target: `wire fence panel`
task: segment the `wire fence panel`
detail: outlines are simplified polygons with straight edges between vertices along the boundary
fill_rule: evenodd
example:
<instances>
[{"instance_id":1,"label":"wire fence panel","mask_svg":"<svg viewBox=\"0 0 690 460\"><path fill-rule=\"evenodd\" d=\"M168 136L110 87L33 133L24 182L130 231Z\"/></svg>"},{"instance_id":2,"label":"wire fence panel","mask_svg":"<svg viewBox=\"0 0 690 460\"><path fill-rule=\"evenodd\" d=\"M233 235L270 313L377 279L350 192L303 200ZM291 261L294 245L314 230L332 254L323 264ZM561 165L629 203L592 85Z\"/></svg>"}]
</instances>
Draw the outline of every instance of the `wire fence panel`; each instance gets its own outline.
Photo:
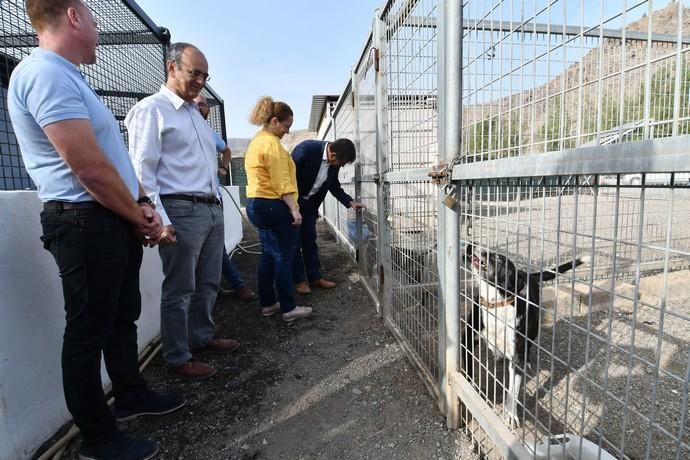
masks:
<instances>
[{"instance_id":1,"label":"wire fence panel","mask_svg":"<svg viewBox=\"0 0 690 460\"><path fill-rule=\"evenodd\" d=\"M392 285L392 302L390 310L390 319L424 366L424 370L436 381L438 374L438 324L439 320L438 299L437 241L436 202L432 198L435 187L426 181L425 183L399 183L391 184L390 191L392 198L390 202L389 217L391 224L391 257L393 278Z\"/></svg>"},{"instance_id":2,"label":"wire fence panel","mask_svg":"<svg viewBox=\"0 0 690 460\"><path fill-rule=\"evenodd\" d=\"M434 164L438 162L438 144L437 137L438 121L437 100L438 96L437 85L437 50L436 17L439 8L436 0L400 0L391 2L384 20L386 31L386 47L384 55L384 72L387 84L387 94L388 142L390 147L389 170L417 168Z\"/></svg>"},{"instance_id":3,"label":"wire fence panel","mask_svg":"<svg viewBox=\"0 0 690 460\"><path fill-rule=\"evenodd\" d=\"M123 137L127 142L127 132L124 126L124 118L133 105L145 97L158 91L167 78L164 62L165 52L170 37L168 32L160 29L137 13L139 7L132 1L86 0L86 4L90 7L98 24L99 38L96 64L81 67L84 76L104 103L111 110L119 124ZM37 46L38 42L25 11L25 2L18 0L5 0L0 2L0 82L2 86L2 97L0 101L0 190L36 189L24 167L6 107L8 79L14 67ZM211 111L208 122L220 133L224 135L224 110L222 100L208 87L202 91L208 100Z\"/></svg>"},{"instance_id":4,"label":"wire fence panel","mask_svg":"<svg viewBox=\"0 0 690 460\"><path fill-rule=\"evenodd\" d=\"M438 162L438 86L437 77L438 45L435 25L439 2L430 0L410 1L390 1L387 12L382 18L385 25L385 46L383 50L381 71L386 84L385 109L387 122L386 145L388 171L398 171L430 166ZM426 375L427 380L437 385L439 373L438 352L439 318L438 301L438 273L436 261L437 219L438 214L434 188L427 182L405 182L391 182L386 213L390 228L392 291L389 319Z\"/></svg>"},{"instance_id":5,"label":"wire fence panel","mask_svg":"<svg viewBox=\"0 0 690 460\"><path fill-rule=\"evenodd\" d=\"M685 459L689 446L687 403L679 400L687 392L689 350L687 337L690 270L688 187L609 187L592 196L588 186L576 185L580 192L554 196L545 189L560 189L573 178L561 177L556 185L541 185L533 178L462 184L467 203L462 216L471 223L466 245L476 248L459 275L467 284L463 325L478 343L460 348L466 363L462 371L496 412L506 417L507 426L517 419L516 436L535 453L543 436L580 435L619 458L672 458L678 453ZM520 322L506 319L503 305L490 305L491 288L476 273L483 273L491 284L505 290L505 296L524 299L534 317L534 331ZM523 273L539 273L582 258L588 262L557 276L554 281L516 288L515 280L520 277L505 267L500 257L506 257ZM512 413L506 402L513 393L509 381L511 370L525 375L522 387L516 387L519 410ZM519 343L530 343L531 352L525 352L526 363L519 364L514 348ZM623 197L633 195L638 199L634 208ZM641 264L642 260L658 260L654 265ZM481 323L472 320L472 314L481 316ZM617 276L632 271L634 276ZM489 259L487 253L501 255ZM514 279L505 279L508 271ZM609 272L607 277L594 275Z\"/></svg>"},{"instance_id":6,"label":"wire fence panel","mask_svg":"<svg viewBox=\"0 0 690 460\"><path fill-rule=\"evenodd\" d=\"M690 73L687 68L690 16L686 2L551 0L471 0L462 4L462 34L440 34L452 17L444 15L447 2L391 0L382 8L383 40L366 46L352 79L360 171L354 182L368 208L357 221L356 233L368 231L373 250L361 268L364 280L376 281L385 319L438 397L443 390L438 373L449 369L462 403L460 418L478 451L487 458L690 458L688 391L690 387L690 345L686 332L690 319L690 161ZM460 238L459 292L449 292L438 270L449 265L439 258L439 189L424 177L439 160L439 129L453 129L439 115L438 80L444 81L459 69L439 68L440 53L455 39L462 48L461 154L447 169L446 204L457 212ZM460 294L459 335L442 339L458 346L460 363L446 362L438 337L449 315L443 301ZM335 123L347 126L350 114L343 103ZM452 102L442 101L444 111L452 110ZM333 221L342 234L342 222Z\"/></svg>"},{"instance_id":7,"label":"wire fence panel","mask_svg":"<svg viewBox=\"0 0 690 460\"><path fill-rule=\"evenodd\" d=\"M373 288L378 296L381 288L378 275L379 257L377 245L379 234L377 215L377 186L373 179L377 173L376 134L377 127L375 97L376 92L375 63L372 46L370 42L365 48L363 55L365 58L356 70L356 77L353 83L356 89L358 148L357 155L361 176L361 202L366 206L362 213L362 227L363 249L360 257L364 259L362 263L363 271L362 275L369 286Z\"/></svg>"},{"instance_id":8,"label":"wire fence panel","mask_svg":"<svg viewBox=\"0 0 690 460\"><path fill-rule=\"evenodd\" d=\"M327 194L324 207L325 211L325 218L329 220L332 227L337 230L339 236L352 255L354 256L356 248L356 240L355 211L346 208L334 198L331 194ZM333 122L331 131L333 139L346 138L356 141L356 121L354 113L354 102L351 86L341 97L340 102L333 114ZM352 163L341 168L339 174L339 180L344 191L355 199L354 167Z\"/></svg>"},{"instance_id":9,"label":"wire fence panel","mask_svg":"<svg viewBox=\"0 0 690 460\"><path fill-rule=\"evenodd\" d=\"M487 0L467 2L464 13L466 27L463 39L464 116L464 149L469 161L474 161L642 139L688 133L688 105L687 90L690 84L687 56L690 38L682 35L682 21L687 21L681 2L671 2L662 8L661 2L551 1L522 2L517 0L497 2Z\"/></svg>"},{"instance_id":10,"label":"wire fence panel","mask_svg":"<svg viewBox=\"0 0 690 460\"><path fill-rule=\"evenodd\" d=\"M7 37L0 44L0 71L2 90L0 136L0 160L2 167L0 179L0 190L11 190L35 189L35 186L25 170L16 138L11 123L7 107L7 91L10 75L20 60L29 54L33 48L37 46L37 41L30 23L25 14L23 2L13 2L5 1L0 3L0 21L2 25L3 37Z\"/></svg>"},{"instance_id":11,"label":"wire fence panel","mask_svg":"<svg viewBox=\"0 0 690 460\"><path fill-rule=\"evenodd\" d=\"M688 456L687 399L678 400L688 389L688 347L677 331L687 327L686 288L690 266L687 223L688 173L682 170L654 171L632 150L628 162L599 170L589 164L591 175L513 177L515 173L499 162L487 164L496 179L460 182L468 258L459 275L466 284L462 325L466 338L460 348L464 361L461 373L529 451L540 458L545 450L566 451L565 437L586 439L576 446L575 458L593 446L620 458L683 458ZM463 161L469 163L571 149L664 138L687 133L688 74L686 70L688 9L680 3L552 1L474 1L465 3L463 45ZM554 267L581 259L588 261L545 282L543 274L532 284L519 280L531 273L553 273ZM522 317L497 301L506 298L524 310ZM523 160L537 171L544 158L540 155ZM549 448L541 440L562 437Z\"/></svg>"}]
</instances>

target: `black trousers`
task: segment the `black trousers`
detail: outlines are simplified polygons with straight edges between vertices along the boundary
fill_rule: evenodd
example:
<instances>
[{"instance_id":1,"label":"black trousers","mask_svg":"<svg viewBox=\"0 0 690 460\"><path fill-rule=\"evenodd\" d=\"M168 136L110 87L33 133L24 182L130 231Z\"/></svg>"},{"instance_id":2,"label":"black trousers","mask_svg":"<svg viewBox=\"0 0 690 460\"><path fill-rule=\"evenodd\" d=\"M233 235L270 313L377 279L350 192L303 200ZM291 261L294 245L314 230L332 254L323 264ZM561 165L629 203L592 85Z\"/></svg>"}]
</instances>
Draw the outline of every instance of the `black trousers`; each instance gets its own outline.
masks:
<instances>
[{"instance_id":1,"label":"black trousers","mask_svg":"<svg viewBox=\"0 0 690 460\"><path fill-rule=\"evenodd\" d=\"M318 214L318 204L316 205L309 200L300 199L299 202L302 219L302 223L298 228L298 236L294 259L293 278L295 283L299 283L305 281L313 282L322 278L319 254L317 240L316 222Z\"/></svg>"},{"instance_id":2,"label":"black trousers","mask_svg":"<svg viewBox=\"0 0 690 460\"><path fill-rule=\"evenodd\" d=\"M64 393L67 406L83 435L85 444L105 441L116 430L115 423L106 403L100 373L102 355L112 383L113 393L117 403L135 399L147 389L138 369L137 329L135 322L140 316L141 300L139 288L139 273L143 252L142 246L133 234L129 224L105 208L96 205L85 209L56 209L46 205L41 215L44 247L52 254L57 263L62 281L66 318L62 352L62 368Z\"/></svg>"}]
</instances>

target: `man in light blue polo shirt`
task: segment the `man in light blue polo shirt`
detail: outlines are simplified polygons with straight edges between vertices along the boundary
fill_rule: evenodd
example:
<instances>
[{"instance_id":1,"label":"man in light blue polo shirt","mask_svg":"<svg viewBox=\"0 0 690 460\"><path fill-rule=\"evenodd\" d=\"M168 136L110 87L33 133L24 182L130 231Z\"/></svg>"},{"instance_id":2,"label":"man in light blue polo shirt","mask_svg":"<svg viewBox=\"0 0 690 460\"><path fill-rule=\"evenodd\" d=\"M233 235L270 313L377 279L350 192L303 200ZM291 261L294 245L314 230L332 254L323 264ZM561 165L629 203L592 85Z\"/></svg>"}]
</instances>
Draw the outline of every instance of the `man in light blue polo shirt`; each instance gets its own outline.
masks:
<instances>
[{"instance_id":1,"label":"man in light blue polo shirt","mask_svg":"<svg viewBox=\"0 0 690 460\"><path fill-rule=\"evenodd\" d=\"M127 420L146 414L164 414L180 408L185 402L176 396L156 394L149 389L139 373L136 321L140 313L139 270L142 258L142 244L155 245L162 230L161 218L143 194L113 115L101 102L79 71L78 65L95 63L98 34L92 13L81 0L27 0L26 9L39 38L39 47L17 66L11 77L8 94L8 108L27 171L37 186L44 208L41 215L43 245L53 256L60 270L65 302L66 322L62 353L63 388L67 405L83 435L80 459L149 459L159 450L155 442L130 438L117 430L116 420ZM102 354L111 380L115 404L113 414L107 406L100 376Z\"/></svg>"}]
</instances>

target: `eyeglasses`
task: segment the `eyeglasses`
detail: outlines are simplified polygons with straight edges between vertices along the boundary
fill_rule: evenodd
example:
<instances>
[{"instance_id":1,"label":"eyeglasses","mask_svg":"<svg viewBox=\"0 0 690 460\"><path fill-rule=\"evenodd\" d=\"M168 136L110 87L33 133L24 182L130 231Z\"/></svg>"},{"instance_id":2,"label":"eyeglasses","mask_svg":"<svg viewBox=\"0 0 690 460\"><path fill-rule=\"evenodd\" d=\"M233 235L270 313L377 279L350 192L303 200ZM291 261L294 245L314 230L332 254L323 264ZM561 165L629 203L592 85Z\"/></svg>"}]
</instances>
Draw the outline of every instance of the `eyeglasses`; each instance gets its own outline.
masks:
<instances>
[{"instance_id":1,"label":"eyeglasses","mask_svg":"<svg viewBox=\"0 0 690 460\"><path fill-rule=\"evenodd\" d=\"M194 80L198 80L200 77L205 81L207 82L211 80L211 76L208 73L202 72L196 69L186 69L186 72L189 77Z\"/></svg>"}]
</instances>

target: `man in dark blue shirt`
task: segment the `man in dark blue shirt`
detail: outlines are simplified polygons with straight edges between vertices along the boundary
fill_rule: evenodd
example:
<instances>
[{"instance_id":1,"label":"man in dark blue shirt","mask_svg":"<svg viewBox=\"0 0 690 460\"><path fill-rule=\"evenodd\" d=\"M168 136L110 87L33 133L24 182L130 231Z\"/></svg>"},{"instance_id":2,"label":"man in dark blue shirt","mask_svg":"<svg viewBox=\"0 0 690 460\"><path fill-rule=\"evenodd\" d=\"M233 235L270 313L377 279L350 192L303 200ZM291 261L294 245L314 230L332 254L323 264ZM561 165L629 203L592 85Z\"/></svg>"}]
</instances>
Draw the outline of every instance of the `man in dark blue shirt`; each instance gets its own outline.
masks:
<instances>
[{"instance_id":1,"label":"man in dark blue shirt","mask_svg":"<svg viewBox=\"0 0 690 460\"><path fill-rule=\"evenodd\" d=\"M347 208L360 209L364 207L361 203L355 201L342 188L337 176L341 167L355 161L356 157L355 145L349 139L341 138L332 142L309 140L302 142L296 146L292 153L292 157L295 163L299 197L298 202L303 219L301 224L293 274L298 293L307 294L311 292L310 287L328 289L335 287L335 283L322 278L316 236L316 222L318 210L328 191Z\"/></svg>"}]
</instances>

